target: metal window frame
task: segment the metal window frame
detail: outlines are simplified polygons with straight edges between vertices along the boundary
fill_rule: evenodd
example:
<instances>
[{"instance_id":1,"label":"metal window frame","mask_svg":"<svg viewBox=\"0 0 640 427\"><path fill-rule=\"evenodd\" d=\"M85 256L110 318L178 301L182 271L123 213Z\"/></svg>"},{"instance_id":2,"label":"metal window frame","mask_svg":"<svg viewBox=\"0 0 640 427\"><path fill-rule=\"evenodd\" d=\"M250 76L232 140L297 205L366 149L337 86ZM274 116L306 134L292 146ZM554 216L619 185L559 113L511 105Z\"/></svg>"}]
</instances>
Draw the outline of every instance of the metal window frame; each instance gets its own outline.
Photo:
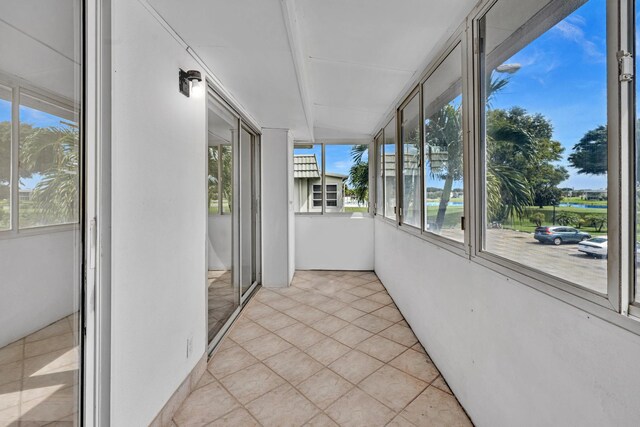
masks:
<instances>
[{"instance_id":1,"label":"metal window frame","mask_svg":"<svg viewBox=\"0 0 640 427\"><path fill-rule=\"evenodd\" d=\"M484 0L470 12L454 35L447 42L442 54L426 68L420 79L415 81L420 87L437 66L458 44L462 42L463 60L462 84L463 88L464 158L465 200L465 242L461 248L451 239L440 239L435 235L424 236L414 232L410 226L401 226L398 213L392 218L387 217L385 183L383 179L383 213L378 220L394 225L396 229L406 232L468 259L473 262L570 305L640 336L640 303L634 303L635 249L635 217L629 213L634 206L635 188L632 181L635 174L635 82L618 83L618 63L609 53L607 63L607 86L609 94L607 104L609 131L615 143L609 145L609 166L608 189L616 201L609 203L608 216L619 222L609 234L615 253L611 253L608 267L607 296L599 294L575 284L522 265L493 254L482 251L484 222L483 153L481 141L483 107L479 74L483 65L480 60L479 25L481 19L499 0ZM607 0L607 52L625 50L635 54L634 0ZM377 136L382 134L384 155L385 130L395 119L396 131L396 152L400 146L400 118L398 112L414 94L417 86L411 85L399 102L379 124ZM401 168L396 158L396 207L402 203L400 187Z\"/></svg>"},{"instance_id":2,"label":"metal window frame","mask_svg":"<svg viewBox=\"0 0 640 427\"><path fill-rule=\"evenodd\" d=\"M78 114L78 125L82 120L81 102L76 102L36 86L18 77L6 75L0 71L0 85L11 92L11 126L10 157L9 209L10 215L9 228L5 230L0 230L0 240L17 238L23 236L32 236L72 230L79 230L82 225L81 209L82 201L82 192L80 187L78 191L78 217L76 221L21 228L19 218L20 206L19 194L20 190L19 186L20 126L21 122L20 115L21 98L23 94L27 96L70 112ZM83 143L79 140L78 149L78 156L79 160L83 158L85 149ZM79 181L83 178L80 164L78 170Z\"/></svg>"},{"instance_id":3,"label":"metal window frame","mask_svg":"<svg viewBox=\"0 0 640 427\"><path fill-rule=\"evenodd\" d=\"M421 85L417 84L405 98L397 109L396 120L397 120L396 131L396 150L399 155L396 155L396 169L397 177L401 178L396 180L397 193L396 212L399 227L404 228L414 234L420 235L420 232L423 227L424 215L422 214L424 201L423 180L424 173L423 148L423 133L424 131L422 123L422 96ZM418 105L419 111L418 118L420 127L419 134L420 143L418 148L419 168L419 182L420 201L421 205L420 210L420 225L416 226L404 222L405 215L404 210L405 195L404 174L404 165L405 161L404 144L402 140L403 131L402 126L405 108L418 96Z\"/></svg>"},{"instance_id":4,"label":"metal window frame","mask_svg":"<svg viewBox=\"0 0 640 427\"><path fill-rule=\"evenodd\" d=\"M459 255L468 258L470 253L469 246L470 236L470 206L471 194L469 173L470 165L468 106L467 86L465 75L467 65L466 54L467 45L464 26L461 26L447 42L446 46L431 64L420 79L421 95L421 109L420 114L422 127L421 131L422 135L423 165L422 169L423 195L422 210L426 210L426 163L424 159L424 124L425 120L424 113L424 86L429 78L435 73L460 45L461 53L462 107L463 165L463 193L464 197L463 216L465 223L463 235L463 241L455 240L426 230L426 221L425 212L422 212L422 224L421 237L441 247Z\"/></svg>"},{"instance_id":5,"label":"metal window frame","mask_svg":"<svg viewBox=\"0 0 640 427\"><path fill-rule=\"evenodd\" d=\"M394 109L384 122L385 123L381 130L383 141L383 152L384 156L382 164L384 173L383 188L383 214L381 219L395 225L397 228L399 220L399 209L398 204L399 200L398 167L398 130L397 109ZM387 212L386 168L386 141L387 134L386 130L393 122L395 129L394 136L395 156L394 167L396 175L395 178L395 199L393 216Z\"/></svg>"},{"instance_id":6,"label":"metal window frame","mask_svg":"<svg viewBox=\"0 0 640 427\"><path fill-rule=\"evenodd\" d=\"M317 140L313 142L294 141L294 149L299 148L319 145L321 149L322 164L321 171L322 199L322 208L320 212L294 212L294 216L322 216L349 217L353 216L355 212L331 212L327 211L326 170L326 146L344 145L348 146L361 145L367 145L368 154L369 172L368 183L369 181L369 192L367 212L362 212L363 216L374 217L373 201L375 201L375 197L372 184L372 173L371 175L373 157L375 157L375 139L368 139L366 140Z\"/></svg>"},{"instance_id":7,"label":"metal window frame","mask_svg":"<svg viewBox=\"0 0 640 427\"><path fill-rule=\"evenodd\" d=\"M474 49L469 49L472 58L473 71L469 76L473 90L473 104L474 112L470 115L476 122L473 128L474 146L477 150L474 157L475 177L474 192L474 215L473 222L475 226L472 252L472 257L476 262L514 278L524 284L561 298L565 294L572 295L615 312L619 312L620 260L618 248L619 240L616 226L608 226L611 254L608 258L607 295L599 294L579 285L533 268L510 260L493 253L484 250L486 223L484 205L486 198L484 182L484 128L483 124L485 111L483 89L484 68L482 46L482 21L486 14L501 0L492 0L483 3L471 17L471 42ZM619 177L615 173L618 164L619 132L618 118L620 113L617 94L618 82L617 63L608 55L607 69L609 140L609 218L618 218L621 210L616 199L621 191L617 185ZM607 49L609 53L617 45L617 0L607 0ZM614 201L610 202L613 194Z\"/></svg>"},{"instance_id":8,"label":"metal window frame","mask_svg":"<svg viewBox=\"0 0 640 427\"><path fill-rule=\"evenodd\" d=\"M384 211L384 169L383 165L384 157L384 134L383 130L379 130L373 139L374 167L369 169L374 171L374 182L370 190L373 189L374 195L373 209L372 212L374 216L380 216L380 213ZM380 186L378 184L378 178L379 174L382 178ZM382 202L378 207L378 196L382 196L379 198Z\"/></svg>"}]
</instances>

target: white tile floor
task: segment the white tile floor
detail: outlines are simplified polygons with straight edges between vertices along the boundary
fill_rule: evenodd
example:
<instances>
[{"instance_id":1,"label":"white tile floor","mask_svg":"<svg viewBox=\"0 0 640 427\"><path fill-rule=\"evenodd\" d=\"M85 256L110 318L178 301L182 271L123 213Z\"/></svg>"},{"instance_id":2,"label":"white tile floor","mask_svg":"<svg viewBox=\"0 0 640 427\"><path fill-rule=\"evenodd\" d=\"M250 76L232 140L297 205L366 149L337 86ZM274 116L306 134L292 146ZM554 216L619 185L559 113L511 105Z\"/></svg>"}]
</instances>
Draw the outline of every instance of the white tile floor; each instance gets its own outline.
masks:
<instances>
[{"instance_id":1,"label":"white tile floor","mask_svg":"<svg viewBox=\"0 0 640 427\"><path fill-rule=\"evenodd\" d=\"M292 287L280 290L260 289L218 348L198 386L183 404L174 417L176 426L368 426L470 426L470 421L374 273L370 272L313 272L301 271L296 273Z\"/></svg>"},{"instance_id":2,"label":"white tile floor","mask_svg":"<svg viewBox=\"0 0 640 427\"><path fill-rule=\"evenodd\" d=\"M77 342L75 316L71 315L0 349L0 426L24 427L29 426L77 426L76 420L78 395L78 369L79 353Z\"/></svg>"}]
</instances>

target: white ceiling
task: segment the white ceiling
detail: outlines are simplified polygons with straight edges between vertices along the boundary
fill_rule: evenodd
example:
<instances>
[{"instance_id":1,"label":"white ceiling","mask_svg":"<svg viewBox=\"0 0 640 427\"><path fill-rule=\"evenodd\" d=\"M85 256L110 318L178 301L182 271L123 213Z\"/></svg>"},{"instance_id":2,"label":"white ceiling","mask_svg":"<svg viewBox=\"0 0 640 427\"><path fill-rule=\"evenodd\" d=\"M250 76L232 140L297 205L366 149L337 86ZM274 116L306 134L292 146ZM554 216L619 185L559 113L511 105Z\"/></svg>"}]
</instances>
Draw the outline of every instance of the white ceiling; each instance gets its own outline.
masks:
<instances>
[{"instance_id":1,"label":"white ceiling","mask_svg":"<svg viewBox=\"0 0 640 427\"><path fill-rule=\"evenodd\" d=\"M296 140L355 138L370 137L393 103L423 65L455 30L475 4L474 0L184 0L148 0L151 5L202 59L234 97L265 127L290 128Z\"/></svg>"},{"instance_id":2,"label":"white ceiling","mask_svg":"<svg viewBox=\"0 0 640 427\"><path fill-rule=\"evenodd\" d=\"M80 2L76 0L4 0L0 2L0 73L22 78L35 86L72 100L79 100L78 82L80 77L79 56L79 21Z\"/></svg>"}]
</instances>

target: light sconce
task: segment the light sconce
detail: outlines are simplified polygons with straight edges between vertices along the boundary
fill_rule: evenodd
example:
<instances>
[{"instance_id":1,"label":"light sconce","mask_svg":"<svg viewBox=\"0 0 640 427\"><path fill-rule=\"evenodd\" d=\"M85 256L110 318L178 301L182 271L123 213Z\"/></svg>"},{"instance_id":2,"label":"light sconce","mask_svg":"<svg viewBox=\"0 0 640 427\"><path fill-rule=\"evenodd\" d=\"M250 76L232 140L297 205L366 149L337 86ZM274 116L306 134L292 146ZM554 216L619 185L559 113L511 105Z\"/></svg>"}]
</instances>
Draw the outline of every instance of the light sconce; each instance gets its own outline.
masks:
<instances>
[{"instance_id":1,"label":"light sconce","mask_svg":"<svg viewBox=\"0 0 640 427\"><path fill-rule=\"evenodd\" d=\"M202 95L204 92L204 88L202 83L202 79L200 71L195 70L191 70L185 71L181 69L179 71L179 91L188 98L192 94L197 97Z\"/></svg>"}]
</instances>

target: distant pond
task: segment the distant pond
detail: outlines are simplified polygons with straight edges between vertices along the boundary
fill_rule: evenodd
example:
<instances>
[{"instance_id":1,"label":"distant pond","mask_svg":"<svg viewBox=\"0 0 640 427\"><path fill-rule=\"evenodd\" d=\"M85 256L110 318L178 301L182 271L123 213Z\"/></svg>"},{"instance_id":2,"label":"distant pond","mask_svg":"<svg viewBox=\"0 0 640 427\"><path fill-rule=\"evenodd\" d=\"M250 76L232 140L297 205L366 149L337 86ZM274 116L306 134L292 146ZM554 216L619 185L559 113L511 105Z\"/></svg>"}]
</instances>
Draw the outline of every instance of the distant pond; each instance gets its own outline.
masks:
<instances>
[{"instance_id":1,"label":"distant pond","mask_svg":"<svg viewBox=\"0 0 640 427\"><path fill-rule=\"evenodd\" d=\"M562 207L582 208L587 209L607 209L607 205L596 205L588 204L568 203L561 203L557 206Z\"/></svg>"}]
</instances>

